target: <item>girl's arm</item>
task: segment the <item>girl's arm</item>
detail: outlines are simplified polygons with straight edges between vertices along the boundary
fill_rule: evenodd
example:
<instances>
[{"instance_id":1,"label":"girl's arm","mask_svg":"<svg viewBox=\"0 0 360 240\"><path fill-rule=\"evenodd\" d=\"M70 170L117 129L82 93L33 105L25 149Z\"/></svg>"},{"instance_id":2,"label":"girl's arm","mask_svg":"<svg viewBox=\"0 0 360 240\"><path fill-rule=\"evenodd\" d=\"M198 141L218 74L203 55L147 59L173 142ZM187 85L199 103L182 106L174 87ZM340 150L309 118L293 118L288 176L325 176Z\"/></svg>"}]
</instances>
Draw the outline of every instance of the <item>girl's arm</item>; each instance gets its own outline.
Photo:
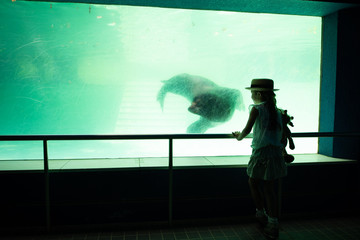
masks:
<instances>
[{"instance_id":1,"label":"girl's arm","mask_svg":"<svg viewBox=\"0 0 360 240\"><path fill-rule=\"evenodd\" d=\"M240 141L241 140L247 136L251 131L252 128L259 113L257 109L254 107L253 107L250 113L248 121L245 127L241 133L237 131L232 133L236 138L236 139Z\"/></svg>"}]
</instances>

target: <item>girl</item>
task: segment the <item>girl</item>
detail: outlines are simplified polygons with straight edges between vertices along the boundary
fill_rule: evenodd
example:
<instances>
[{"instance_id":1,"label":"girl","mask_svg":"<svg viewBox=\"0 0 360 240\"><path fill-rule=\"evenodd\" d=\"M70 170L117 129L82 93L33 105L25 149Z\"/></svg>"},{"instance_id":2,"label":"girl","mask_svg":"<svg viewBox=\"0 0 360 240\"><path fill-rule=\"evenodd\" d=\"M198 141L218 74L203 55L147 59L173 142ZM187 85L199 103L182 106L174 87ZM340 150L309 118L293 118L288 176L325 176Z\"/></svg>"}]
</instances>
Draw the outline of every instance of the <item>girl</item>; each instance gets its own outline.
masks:
<instances>
[{"instance_id":1,"label":"girl","mask_svg":"<svg viewBox=\"0 0 360 240\"><path fill-rule=\"evenodd\" d=\"M247 173L249 177L249 184L251 192L256 208L256 217L260 223L264 226L264 234L269 237L273 238L277 238L279 233L278 212L278 203L275 192L274 187L275 180L280 178L286 176L287 172L286 166L282 154L284 146L281 142L283 128L281 118L281 114L276 105L275 93L278 89L273 89L274 83L272 79L252 79L251 86L245 89L251 90L251 97L254 103L250 112L248 121L242 132L237 131L232 133L235 138L239 141L246 137L251 131L253 127L252 155L248 164ZM264 202L266 202L267 210L265 213Z\"/></svg>"}]
</instances>

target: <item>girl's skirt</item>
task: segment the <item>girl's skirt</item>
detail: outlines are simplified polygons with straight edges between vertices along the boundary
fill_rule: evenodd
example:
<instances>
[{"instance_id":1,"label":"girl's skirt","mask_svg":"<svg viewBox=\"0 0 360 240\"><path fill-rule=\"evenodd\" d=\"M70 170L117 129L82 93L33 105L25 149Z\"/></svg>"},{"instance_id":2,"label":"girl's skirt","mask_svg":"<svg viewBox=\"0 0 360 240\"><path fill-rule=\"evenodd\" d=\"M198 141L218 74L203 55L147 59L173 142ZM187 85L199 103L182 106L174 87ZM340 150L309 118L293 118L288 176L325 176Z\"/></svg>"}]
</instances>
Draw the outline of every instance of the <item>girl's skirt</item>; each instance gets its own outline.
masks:
<instances>
[{"instance_id":1,"label":"girl's skirt","mask_svg":"<svg viewBox=\"0 0 360 240\"><path fill-rule=\"evenodd\" d=\"M282 153L283 149L284 148L270 145L259 149L253 149L252 154L250 160L248 164L247 171L248 176L252 178L266 180L274 180L283 177L287 175L287 169Z\"/></svg>"}]
</instances>

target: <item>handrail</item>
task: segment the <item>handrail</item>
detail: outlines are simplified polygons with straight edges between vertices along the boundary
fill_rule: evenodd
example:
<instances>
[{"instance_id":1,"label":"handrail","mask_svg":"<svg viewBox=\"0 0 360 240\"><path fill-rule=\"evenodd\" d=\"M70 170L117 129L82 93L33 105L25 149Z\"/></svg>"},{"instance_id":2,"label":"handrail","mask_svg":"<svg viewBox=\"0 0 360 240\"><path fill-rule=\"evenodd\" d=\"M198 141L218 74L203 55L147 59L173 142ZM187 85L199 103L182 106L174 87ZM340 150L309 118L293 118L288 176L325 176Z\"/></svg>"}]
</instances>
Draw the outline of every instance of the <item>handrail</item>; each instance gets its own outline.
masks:
<instances>
[{"instance_id":1,"label":"handrail","mask_svg":"<svg viewBox=\"0 0 360 240\"><path fill-rule=\"evenodd\" d=\"M116 135L111 134L107 135L100 134L98 135L0 135L0 141L26 141L49 140L112 140L132 140L165 139L214 139L233 138L232 134L146 134L124 135ZM292 133L292 137L355 137L360 137L360 132L300 132L298 133ZM253 134L249 134L246 138L251 138Z\"/></svg>"}]
</instances>

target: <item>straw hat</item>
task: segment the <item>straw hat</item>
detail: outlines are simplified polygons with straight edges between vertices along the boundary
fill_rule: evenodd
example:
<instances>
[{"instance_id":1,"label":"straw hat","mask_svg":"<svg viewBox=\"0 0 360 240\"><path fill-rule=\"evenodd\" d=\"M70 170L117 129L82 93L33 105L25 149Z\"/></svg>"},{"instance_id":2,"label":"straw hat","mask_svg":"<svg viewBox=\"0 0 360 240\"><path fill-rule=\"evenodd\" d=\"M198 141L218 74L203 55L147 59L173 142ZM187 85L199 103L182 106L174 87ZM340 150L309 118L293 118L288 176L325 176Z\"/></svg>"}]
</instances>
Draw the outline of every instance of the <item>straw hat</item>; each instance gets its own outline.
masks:
<instances>
[{"instance_id":1,"label":"straw hat","mask_svg":"<svg viewBox=\"0 0 360 240\"><path fill-rule=\"evenodd\" d=\"M274 82L272 79L260 78L258 79L252 79L250 88L249 86L245 88L249 90L260 91L276 91L280 89L274 89Z\"/></svg>"}]
</instances>

